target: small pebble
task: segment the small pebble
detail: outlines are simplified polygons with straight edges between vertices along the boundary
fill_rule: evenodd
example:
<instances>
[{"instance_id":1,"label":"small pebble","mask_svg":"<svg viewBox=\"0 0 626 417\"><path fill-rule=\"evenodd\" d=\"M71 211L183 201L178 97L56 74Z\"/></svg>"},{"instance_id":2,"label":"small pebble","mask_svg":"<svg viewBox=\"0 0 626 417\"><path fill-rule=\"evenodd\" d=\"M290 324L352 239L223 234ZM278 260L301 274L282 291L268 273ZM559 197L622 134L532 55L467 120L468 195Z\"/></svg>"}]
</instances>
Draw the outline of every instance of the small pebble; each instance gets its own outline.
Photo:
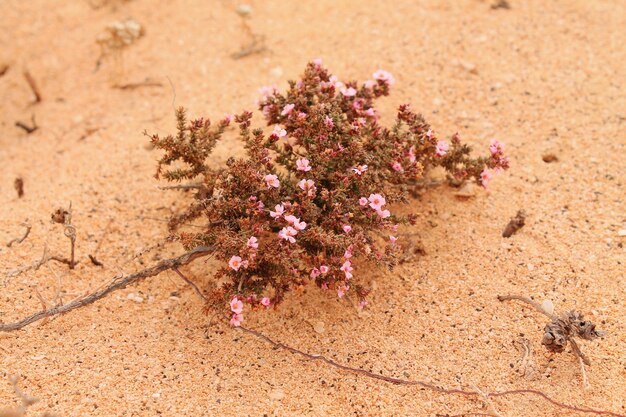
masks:
<instances>
[{"instance_id":1,"label":"small pebble","mask_svg":"<svg viewBox=\"0 0 626 417\"><path fill-rule=\"evenodd\" d=\"M320 334L324 334L325 332L325 326L324 322L320 321L318 321L314 323L313 327L316 333Z\"/></svg>"},{"instance_id":2,"label":"small pebble","mask_svg":"<svg viewBox=\"0 0 626 417\"><path fill-rule=\"evenodd\" d=\"M269 394L270 399L276 400L280 400L284 398L285 397L285 393L281 390L275 390Z\"/></svg>"}]
</instances>

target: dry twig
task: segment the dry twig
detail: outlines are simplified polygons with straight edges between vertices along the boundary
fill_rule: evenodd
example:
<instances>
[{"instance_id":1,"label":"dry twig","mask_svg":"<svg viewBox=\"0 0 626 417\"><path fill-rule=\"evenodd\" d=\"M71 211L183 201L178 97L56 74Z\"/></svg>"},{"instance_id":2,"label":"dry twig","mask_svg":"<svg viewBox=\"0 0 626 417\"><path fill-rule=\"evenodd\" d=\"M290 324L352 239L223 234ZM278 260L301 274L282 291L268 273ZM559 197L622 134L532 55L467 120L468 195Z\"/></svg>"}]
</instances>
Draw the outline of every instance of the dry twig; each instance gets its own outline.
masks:
<instances>
[{"instance_id":1,"label":"dry twig","mask_svg":"<svg viewBox=\"0 0 626 417\"><path fill-rule=\"evenodd\" d=\"M22 177L17 177L14 181L14 187L18 195L18 198L22 198L24 195L24 181Z\"/></svg>"},{"instance_id":2,"label":"dry twig","mask_svg":"<svg viewBox=\"0 0 626 417\"><path fill-rule=\"evenodd\" d=\"M20 128L26 131L27 134L30 134L36 131L39 127L36 122L35 120L35 116L33 113L31 116L31 124L30 126L26 124L27 123L21 121L17 121L15 122L15 126Z\"/></svg>"},{"instance_id":3,"label":"dry twig","mask_svg":"<svg viewBox=\"0 0 626 417\"><path fill-rule=\"evenodd\" d=\"M24 70L23 74L25 78L35 97L35 99L34 103L38 103L42 101L42 97L39 89L33 77L28 70Z\"/></svg>"},{"instance_id":4,"label":"dry twig","mask_svg":"<svg viewBox=\"0 0 626 417\"><path fill-rule=\"evenodd\" d=\"M513 235L525 225L525 221L526 215L524 210L519 210L514 218L512 218L503 231L502 236L506 238L510 237Z\"/></svg>"},{"instance_id":5,"label":"dry twig","mask_svg":"<svg viewBox=\"0 0 626 417\"><path fill-rule=\"evenodd\" d=\"M6 246L10 247L15 243L19 244L23 242L29 235L32 228L33 227L27 224L22 224L25 228L25 230L22 236L20 237L15 238L8 242Z\"/></svg>"},{"instance_id":6,"label":"dry twig","mask_svg":"<svg viewBox=\"0 0 626 417\"><path fill-rule=\"evenodd\" d=\"M150 277L157 275L166 270L172 269L179 266L187 264L200 257L206 256L212 252L211 248L207 247L199 247L175 258L164 260L152 267L140 271L130 275L123 275L115 277L109 284L98 290L88 295L76 299L64 305L46 309L13 323L4 324L0 324L0 332L7 332L21 329L33 323L48 317L56 316L93 303L98 300L117 290Z\"/></svg>"}]
</instances>

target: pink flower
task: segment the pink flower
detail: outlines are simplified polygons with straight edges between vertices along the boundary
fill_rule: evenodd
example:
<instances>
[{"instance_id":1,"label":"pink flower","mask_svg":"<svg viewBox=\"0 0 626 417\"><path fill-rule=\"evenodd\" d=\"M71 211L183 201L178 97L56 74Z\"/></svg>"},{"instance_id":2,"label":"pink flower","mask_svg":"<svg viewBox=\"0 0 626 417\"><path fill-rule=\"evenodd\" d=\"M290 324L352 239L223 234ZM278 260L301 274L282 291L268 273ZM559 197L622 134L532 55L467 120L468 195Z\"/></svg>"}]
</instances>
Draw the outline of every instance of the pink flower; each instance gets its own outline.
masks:
<instances>
[{"instance_id":1,"label":"pink flower","mask_svg":"<svg viewBox=\"0 0 626 417\"><path fill-rule=\"evenodd\" d=\"M312 279L314 279L320 275L321 273L319 269L315 267L314 267L311 272L310 275Z\"/></svg>"},{"instance_id":2,"label":"pink flower","mask_svg":"<svg viewBox=\"0 0 626 417\"><path fill-rule=\"evenodd\" d=\"M284 106L281 112L281 116L285 116L291 114L294 108L295 108L295 104L291 104L291 103Z\"/></svg>"},{"instance_id":3,"label":"pink flower","mask_svg":"<svg viewBox=\"0 0 626 417\"><path fill-rule=\"evenodd\" d=\"M329 267L325 265L321 265L320 267L320 271L322 274L326 274L329 270Z\"/></svg>"},{"instance_id":4,"label":"pink flower","mask_svg":"<svg viewBox=\"0 0 626 417\"><path fill-rule=\"evenodd\" d=\"M397 172L402 172L403 170L403 168L401 164L397 161L392 164L392 166L393 170Z\"/></svg>"},{"instance_id":5,"label":"pink flower","mask_svg":"<svg viewBox=\"0 0 626 417\"><path fill-rule=\"evenodd\" d=\"M238 314L234 313L230 320L230 324L235 327L239 327L243 321L243 316L242 314Z\"/></svg>"},{"instance_id":6,"label":"pink flower","mask_svg":"<svg viewBox=\"0 0 626 417\"><path fill-rule=\"evenodd\" d=\"M292 227L291 226L287 226L287 227L282 228L280 232L278 234L279 237L290 242L290 243L294 243L296 242L295 237L297 235L298 231Z\"/></svg>"},{"instance_id":7,"label":"pink flower","mask_svg":"<svg viewBox=\"0 0 626 417\"><path fill-rule=\"evenodd\" d=\"M284 212L285 208L283 204L279 204L275 206L275 211L270 211L270 216L273 218L278 218L282 216Z\"/></svg>"},{"instance_id":8,"label":"pink flower","mask_svg":"<svg viewBox=\"0 0 626 417\"><path fill-rule=\"evenodd\" d=\"M296 230L301 231L305 229L308 223L301 221L298 220L293 223L293 226Z\"/></svg>"},{"instance_id":9,"label":"pink flower","mask_svg":"<svg viewBox=\"0 0 626 417\"><path fill-rule=\"evenodd\" d=\"M307 192L307 196L312 197L314 197L316 192L316 187L314 181L309 179L308 180L304 179L303 179L297 183L298 187Z\"/></svg>"},{"instance_id":10,"label":"pink flower","mask_svg":"<svg viewBox=\"0 0 626 417\"><path fill-rule=\"evenodd\" d=\"M335 75L331 75L329 78L329 82L337 89L342 90L340 89L344 87L344 84L338 80L338 79Z\"/></svg>"},{"instance_id":11,"label":"pink flower","mask_svg":"<svg viewBox=\"0 0 626 417\"><path fill-rule=\"evenodd\" d=\"M361 197L359 200L359 204L362 206L366 206L368 203L368 199L364 197Z\"/></svg>"},{"instance_id":12,"label":"pink flower","mask_svg":"<svg viewBox=\"0 0 626 417\"><path fill-rule=\"evenodd\" d=\"M363 82L363 86L368 89L370 89L374 87L375 84L376 86L376 82L372 80L367 80Z\"/></svg>"},{"instance_id":13,"label":"pink flower","mask_svg":"<svg viewBox=\"0 0 626 417\"><path fill-rule=\"evenodd\" d=\"M393 244L395 244L398 238L392 235L389 235L390 242Z\"/></svg>"},{"instance_id":14,"label":"pink flower","mask_svg":"<svg viewBox=\"0 0 626 417\"><path fill-rule=\"evenodd\" d=\"M368 301L364 299L359 302L358 307L359 310L363 310L368 304Z\"/></svg>"},{"instance_id":15,"label":"pink flower","mask_svg":"<svg viewBox=\"0 0 626 417\"><path fill-rule=\"evenodd\" d=\"M379 209L376 211L379 216L383 219L390 217L390 211L388 210L383 210Z\"/></svg>"},{"instance_id":16,"label":"pink flower","mask_svg":"<svg viewBox=\"0 0 626 417\"><path fill-rule=\"evenodd\" d=\"M358 175L360 176L368 170L368 166L366 165L360 165L352 169L352 171Z\"/></svg>"},{"instance_id":17,"label":"pink flower","mask_svg":"<svg viewBox=\"0 0 626 417\"><path fill-rule=\"evenodd\" d=\"M376 80L382 81L387 84L392 86L395 82L395 80L391 73L387 71L383 70L378 70L373 74L373 78Z\"/></svg>"},{"instance_id":18,"label":"pink flower","mask_svg":"<svg viewBox=\"0 0 626 417\"><path fill-rule=\"evenodd\" d=\"M323 282L321 285L321 289L324 290L328 290L328 284L327 282Z\"/></svg>"},{"instance_id":19,"label":"pink flower","mask_svg":"<svg viewBox=\"0 0 626 417\"><path fill-rule=\"evenodd\" d=\"M353 276L351 272L353 271L353 268L351 266L351 262L350 260L346 260L343 264L340 270L344 272L346 279L351 279Z\"/></svg>"},{"instance_id":20,"label":"pink flower","mask_svg":"<svg viewBox=\"0 0 626 417\"><path fill-rule=\"evenodd\" d=\"M306 113L302 112L299 112L297 116L299 120L303 120L307 118L308 117Z\"/></svg>"},{"instance_id":21,"label":"pink flower","mask_svg":"<svg viewBox=\"0 0 626 417\"><path fill-rule=\"evenodd\" d=\"M355 96L357 92L353 87L348 87L350 88L345 88L341 91L344 96L347 97L351 97Z\"/></svg>"},{"instance_id":22,"label":"pink flower","mask_svg":"<svg viewBox=\"0 0 626 417\"><path fill-rule=\"evenodd\" d=\"M276 87L277 86L264 86L259 89L259 92L261 96L258 101L260 103L265 102L269 96L274 94L278 91Z\"/></svg>"},{"instance_id":23,"label":"pink flower","mask_svg":"<svg viewBox=\"0 0 626 417\"><path fill-rule=\"evenodd\" d=\"M416 159L415 148L415 146L411 146L411 147L409 150L407 155L409 159L410 163L415 163Z\"/></svg>"},{"instance_id":24,"label":"pink flower","mask_svg":"<svg viewBox=\"0 0 626 417\"><path fill-rule=\"evenodd\" d=\"M312 61L315 66L319 68L320 67L322 66L322 60L321 58L317 58Z\"/></svg>"},{"instance_id":25,"label":"pink flower","mask_svg":"<svg viewBox=\"0 0 626 417\"><path fill-rule=\"evenodd\" d=\"M311 170L311 166L309 164L309 160L305 158L299 158L301 159L297 159L296 162L297 170L307 172Z\"/></svg>"},{"instance_id":26,"label":"pink flower","mask_svg":"<svg viewBox=\"0 0 626 417\"><path fill-rule=\"evenodd\" d=\"M278 189L280 185L280 181L279 181L277 176L273 174L269 174L264 177L264 180L268 188L268 189L273 187Z\"/></svg>"},{"instance_id":27,"label":"pink flower","mask_svg":"<svg viewBox=\"0 0 626 417\"><path fill-rule=\"evenodd\" d=\"M243 309L243 302L236 297L236 296L231 299L230 304L231 311L235 313L236 314L241 314Z\"/></svg>"},{"instance_id":28,"label":"pink flower","mask_svg":"<svg viewBox=\"0 0 626 417\"><path fill-rule=\"evenodd\" d=\"M242 265L242 258L238 256L232 256L228 263L229 267L234 270L237 271Z\"/></svg>"},{"instance_id":29,"label":"pink flower","mask_svg":"<svg viewBox=\"0 0 626 417\"><path fill-rule=\"evenodd\" d=\"M426 136L428 139L432 139L433 133L432 129L428 129L427 134L426 132Z\"/></svg>"},{"instance_id":30,"label":"pink flower","mask_svg":"<svg viewBox=\"0 0 626 417\"><path fill-rule=\"evenodd\" d=\"M349 233L352 229L352 227L350 225L346 224L342 226L342 228L345 233Z\"/></svg>"},{"instance_id":31,"label":"pink flower","mask_svg":"<svg viewBox=\"0 0 626 417\"><path fill-rule=\"evenodd\" d=\"M441 157L446 155L447 152L449 148L449 144L447 142L443 141L438 141L436 147L436 155Z\"/></svg>"},{"instance_id":32,"label":"pink flower","mask_svg":"<svg viewBox=\"0 0 626 417\"><path fill-rule=\"evenodd\" d=\"M353 255L352 250L352 246L350 246L344 253L344 257L345 259L349 259L352 258Z\"/></svg>"},{"instance_id":33,"label":"pink flower","mask_svg":"<svg viewBox=\"0 0 626 417\"><path fill-rule=\"evenodd\" d=\"M375 117L375 112L374 108L369 108L363 113L366 115L370 117Z\"/></svg>"},{"instance_id":34,"label":"pink flower","mask_svg":"<svg viewBox=\"0 0 626 417\"><path fill-rule=\"evenodd\" d=\"M306 228L307 224L296 217L292 215L287 215L289 216L285 216L285 220L292 224L295 229L299 231L303 230Z\"/></svg>"},{"instance_id":35,"label":"pink flower","mask_svg":"<svg viewBox=\"0 0 626 417\"><path fill-rule=\"evenodd\" d=\"M325 115L324 124L326 128L330 129L334 127L334 123L331 117Z\"/></svg>"},{"instance_id":36,"label":"pink flower","mask_svg":"<svg viewBox=\"0 0 626 417\"><path fill-rule=\"evenodd\" d=\"M386 204L386 201L384 197L380 194L371 194L368 199L370 203L371 204L369 204L371 208L378 211L382 209L382 206Z\"/></svg>"},{"instance_id":37,"label":"pink flower","mask_svg":"<svg viewBox=\"0 0 626 417\"><path fill-rule=\"evenodd\" d=\"M272 134L275 135L280 138L285 137L287 134L286 130L275 124Z\"/></svg>"},{"instance_id":38,"label":"pink flower","mask_svg":"<svg viewBox=\"0 0 626 417\"><path fill-rule=\"evenodd\" d=\"M339 298L342 298L349 289L349 286L345 285L342 285L337 288L337 293Z\"/></svg>"},{"instance_id":39,"label":"pink flower","mask_svg":"<svg viewBox=\"0 0 626 417\"><path fill-rule=\"evenodd\" d=\"M503 154L504 150L504 146L502 143L495 139L494 139L490 141L490 151L493 156L500 155L498 154Z\"/></svg>"},{"instance_id":40,"label":"pink flower","mask_svg":"<svg viewBox=\"0 0 626 417\"><path fill-rule=\"evenodd\" d=\"M493 175L486 166L481 173L480 175L481 179L481 185L485 188L487 188L489 183L493 177Z\"/></svg>"},{"instance_id":41,"label":"pink flower","mask_svg":"<svg viewBox=\"0 0 626 417\"><path fill-rule=\"evenodd\" d=\"M258 249L258 239L255 237L253 236L249 238L247 242L247 247L251 249Z\"/></svg>"},{"instance_id":42,"label":"pink flower","mask_svg":"<svg viewBox=\"0 0 626 417\"><path fill-rule=\"evenodd\" d=\"M268 307L270 306L271 302L270 298L266 297L263 297L260 302L263 306Z\"/></svg>"},{"instance_id":43,"label":"pink flower","mask_svg":"<svg viewBox=\"0 0 626 417\"><path fill-rule=\"evenodd\" d=\"M234 115L227 113L224 114L224 119L228 124L232 123L234 119Z\"/></svg>"}]
</instances>

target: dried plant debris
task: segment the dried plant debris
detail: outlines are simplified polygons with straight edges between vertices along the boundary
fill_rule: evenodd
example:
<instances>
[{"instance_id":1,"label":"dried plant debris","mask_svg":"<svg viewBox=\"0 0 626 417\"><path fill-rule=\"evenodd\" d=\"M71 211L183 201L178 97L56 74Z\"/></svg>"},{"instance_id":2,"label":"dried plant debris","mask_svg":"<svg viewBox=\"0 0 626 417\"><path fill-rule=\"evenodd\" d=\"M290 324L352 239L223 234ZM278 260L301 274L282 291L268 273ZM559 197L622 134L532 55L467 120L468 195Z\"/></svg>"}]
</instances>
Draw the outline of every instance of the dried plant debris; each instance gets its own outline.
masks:
<instances>
[{"instance_id":1,"label":"dried plant debris","mask_svg":"<svg viewBox=\"0 0 626 417\"><path fill-rule=\"evenodd\" d=\"M241 4L236 9L237 14L240 16L241 20L242 31L248 40L247 43L242 46L240 50L232 54L231 53L231 58L235 60L266 51L265 36L254 33L247 20L252 15L252 9L250 5L246 4Z\"/></svg>"},{"instance_id":2,"label":"dried plant debris","mask_svg":"<svg viewBox=\"0 0 626 417\"><path fill-rule=\"evenodd\" d=\"M10 67L8 64L0 63L0 77L4 76L8 71Z\"/></svg>"},{"instance_id":3,"label":"dried plant debris","mask_svg":"<svg viewBox=\"0 0 626 417\"><path fill-rule=\"evenodd\" d=\"M505 10L511 9L511 6L508 0L497 0L493 2L490 7L494 10L501 9L507 9Z\"/></svg>"},{"instance_id":4,"label":"dried plant debris","mask_svg":"<svg viewBox=\"0 0 626 417\"><path fill-rule=\"evenodd\" d=\"M36 122L34 113L31 116L31 123L29 126L26 122L18 121L15 122L15 126L20 128L24 130L28 134L30 134L36 131L39 127Z\"/></svg>"},{"instance_id":5,"label":"dried plant debris","mask_svg":"<svg viewBox=\"0 0 626 417\"><path fill-rule=\"evenodd\" d=\"M542 155L542 159L545 163L549 163L556 162L559 160L557 156L555 154L551 153L547 153L547 154Z\"/></svg>"},{"instance_id":6,"label":"dried plant debris","mask_svg":"<svg viewBox=\"0 0 626 417\"><path fill-rule=\"evenodd\" d=\"M21 400L21 404L16 408L0 408L0 417L20 417L25 416L28 408L39 401L39 399L28 395L21 391L21 390L18 386L18 379L15 377L8 378L13 386L13 388L16 396Z\"/></svg>"},{"instance_id":7,"label":"dried plant debris","mask_svg":"<svg viewBox=\"0 0 626 417\"><path fill-rule=\"evenodd\" d=\"M34 103L38 103L42 101L42 96L40 91L34 78L27 69L23 73L24 77L33 93L34 97Z\"/></svg>"},{"instance_id":8,"label":"dried plant debris","mask_svg":"<svg viewBox=\"0 0 626 417\"><path fill-rule=\"evenodd\" d=\"M129 18L124 20L111 23L105 28L105 32L97 37L96 42L102 47L103 55L107 52L124 48L134 43L146 33L142 25L132 18Z\"/></svg>"},{"instance_id":9,"label":"dried plant debris","mask_svg":"<svg viewBox=\"0 0 626 417\"><path fill-rule=\"evenodd\" d=\"M22 177L17 177L14 181L14 187L17 193L18 197L18 198L22 198L24 195L24 181Z\"/></svg>"},{"instance_id":10,"label":"dried plant debris","mask_svg":"<svg viewBox=\"0 0 626 417\"><path fill-rule=\"evenodd\" d=\"M586 365L590 365L590 360L583 354L575 340L577 338L585 340L594 340L607 334L596 329L596 325L590 321L584 319L583 314L577 311L563 312L559 314L554 314L554 308L551 302L547 301L542 304L523 296L511 295L497 297L499 301L516 300L523 302L531 306L541 313L547 316L551 321L545 326L542 340L542 344L551 352L559 353L563 352L569 343L575 356L581 360Z\"/></svg>"},{"instance_id":11,"label":"dried plant debris","mask_svg":"<svg viewBox=\"0 0 626 417\"><path fill-rule=\"evenodd\" d=\"M114 11L121 4L130 2L132 0L86 0L93 9L99 9L106 6L110 6Z\"/></svg>"},{"instance_id":12,"label":"dried plant debris","mask_svg":"<svg viewBox=\"0 0 626 417\"><path fill-rule=\"evenodd\" d=\"M505 228L502 234L503 237L508 238L515 234L519 230L525 225L526 214L525 214L524 210L519 210L515 217L511 218L511 219Z\"/></svg>"},{"instance_id":13,"label":"dried plant debris","mask_svg":"<svg viewBox=\"0 0 626 417\"><path fill-rule=\"evenodd\" d=\"M72 225L72 209L71 202L68 210L61 208L59 208L54 211L51 216L52 221L64 225L64 235L70 239L71 245L71 252L69 260L61 257L52 256L51 259L68 264L70 269L73 269L78 262L75 261L75 251L76 233L76 229L74 225Z\"/></svg>"},{"instance_id":14,"label":"dried plant debris","mask_svg":"<svg viewBox=\"0 0 626 417\"><path fill-rule=\"evenodd\" d=\"M7 247L11 247L15 243L19 244L23 242L29 235L32 228L33 227L25 223L23 225L25 228L24 233L19 237L13 239L7 243Z\"/></svg>"}]
</instances>

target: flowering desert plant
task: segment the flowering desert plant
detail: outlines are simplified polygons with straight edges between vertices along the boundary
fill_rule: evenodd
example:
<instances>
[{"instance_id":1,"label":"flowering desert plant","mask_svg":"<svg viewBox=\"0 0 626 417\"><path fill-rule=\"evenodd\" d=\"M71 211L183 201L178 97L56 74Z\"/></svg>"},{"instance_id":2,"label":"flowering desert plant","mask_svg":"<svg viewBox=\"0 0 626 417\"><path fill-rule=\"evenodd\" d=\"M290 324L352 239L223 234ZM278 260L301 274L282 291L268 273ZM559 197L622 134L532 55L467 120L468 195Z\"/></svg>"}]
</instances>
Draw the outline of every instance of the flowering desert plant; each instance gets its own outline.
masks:
<instances>
[{"instance_id":1,"label":"flowering desert plant","mask_svg":"<svg viewBox=\"0 0 626 417\"><path fill-rule=\"evenodd\" d=\"M208 119L187 120L184 109L177 110L177 134L164 137L152 135L152 143L165 152L159 162L156 176L170 181L195 180L194 200L187 209L170 220L171 229L187 249L202 246L210 247L223 265L215 274L221 286L214 290L211 299L229 309L235 327L243 321L244 304L254 309L267 308L283 301L286 292L313 283L323 290L334 291L339 298L353 292L363 308L369 290L359 278L356 267L365 265L394 266L399 251L396 235L400 224L412 222L412 217L391 213L390 204L407 201L406 185L422 179L428 170L440 165L457 181L472 179L486 187L495 172L509 167L500 142L492 141L488 157L470 157L470 147L461 143L457 133L448 141L440 140L421 115L413 112L408 105L401 105L391 127L382 126L374 103L377 98L388 95L394 79L390 73L380 70L373 73L373 81L342 83L316 60L308 64L301 80L289 82L289 89L284 94L274 87L263 87L258 105L271 131L251 128L252 112L229 116L213 126ZM244 157L229 159L225 167L209 166L208 157L232 121L237 124L246 152ZM198 232L178 231L184 223L199 218L206 219L206 227Z\"/></svg>"}]
</instances>

